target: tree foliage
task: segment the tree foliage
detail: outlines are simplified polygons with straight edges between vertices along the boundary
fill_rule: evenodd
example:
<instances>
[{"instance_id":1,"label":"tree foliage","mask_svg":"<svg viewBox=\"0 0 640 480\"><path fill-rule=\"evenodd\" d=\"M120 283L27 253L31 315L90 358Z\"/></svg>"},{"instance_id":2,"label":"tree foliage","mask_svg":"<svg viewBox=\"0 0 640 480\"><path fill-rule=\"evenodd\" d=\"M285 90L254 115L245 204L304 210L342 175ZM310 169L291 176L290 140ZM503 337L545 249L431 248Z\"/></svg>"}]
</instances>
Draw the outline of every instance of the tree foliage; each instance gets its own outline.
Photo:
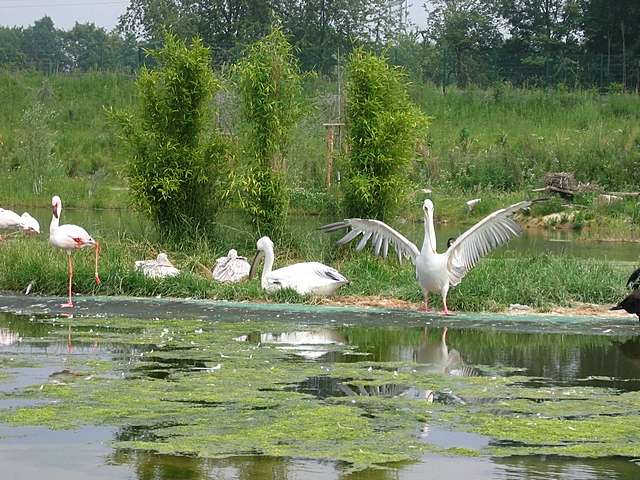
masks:
<instances>
[{"instance_id":1,"label":"tree foliage","mask_svg":"<svg viewBox=\"0 0 640 480\"><path fill-rule=\"evenodd\" d=\"M279 26L274 26L270 34L252 45L236 67L242 115L246 129L246 149L249 167L242 180L242 203L259 233L280 237L285 230L288 201L286 178L286 159L288 151L290 131L300 115L301 75L292 47Z\"/></svg>"},{"instance_id":2,"label":"tree foliage","mask_svg":"<svg viewBox=\"0 0 640 480\"><path fill-rule=\"evenodd\" d=\"M430 18L427 31L430 37L445 58L442 65L441 75L446 79L451 71L454 75L457 85L461 87L465 87L472 83L479 83L483 80L492 80L491 72L487 71L486 66L492 64L502 40L497 19L493 14L493 6L482 0L436 0Z\"/></svg>"},{"instance_id":3,"label":"tree foliage","mask_svg":"<svg viewBox=\"0 0 640 480\"><path fill-rule=\"evenodd\" d=\"M132 32L145 42L159 42L163 30L170 30L185 39L197 34L202 37L206 45L215 50L217 62L231 62L237 60L247 46L269 33L273 21L279 21L294 47L300 52L300 61L303 69L330 72L336 64L337 52L348 53L355 45L366 44L380 48L404 28L399 3L386 0L238 0L231 1L211 0L199 2L188 2L177 0L131 0L126 12L121 18L119 27L122 32Z\"/></svg>"},{"instance_id":4,"label":"tree foliage","mask_svg":"<svg viewBox=\"0 0 640 480\"><path fill-rule=\"evenodd\" d=\"M24 68L32 68L49 73L76 70L84 71L93 70L131 70L138 67L138 46L134 38L129 35L122 36L116 32L109 32L91 23L78 23L69 31L58 30L50 17L45 16L27 28L17 27L0 27L0 66L13 69Z\"/></svg>"},{"instance_id":5,"label":"tree foliage","mask_svg":"<svg viewBox=\"0 0 640 480\"><path fill-rule=\"evenodd\" d=\"M228 195L226 184L228 176L229 150L224 140L214 131L207 132L210 115L209 104L214 94L220 87L210 68L210 54L198 38L189 45L167 33L163 49L152 52L159 66L153 70L142 68L137 81L139 105L136 111L116 114L123 138L130 148L132 156L127 165L128 180L135 206L152 215L163 233L180 238L188 238L196 229L211 224Z\"/></svg>"},{"instance_id":6,"label":"tree foliage","mask_svg":"<svg viewBox=\"0 0 640 480\"><path fill-rule=\"evenodd\" d=\"M350 148L346 178L343 185L347 215L381 219L387 219L405 196L407 185L407 174L417 143L426 131L427 119L409 99L405 74L399 69L390 65L385 58L357 49L351 54L347 69L347 112L348 140Z\"/></svg>"}]
</instances>

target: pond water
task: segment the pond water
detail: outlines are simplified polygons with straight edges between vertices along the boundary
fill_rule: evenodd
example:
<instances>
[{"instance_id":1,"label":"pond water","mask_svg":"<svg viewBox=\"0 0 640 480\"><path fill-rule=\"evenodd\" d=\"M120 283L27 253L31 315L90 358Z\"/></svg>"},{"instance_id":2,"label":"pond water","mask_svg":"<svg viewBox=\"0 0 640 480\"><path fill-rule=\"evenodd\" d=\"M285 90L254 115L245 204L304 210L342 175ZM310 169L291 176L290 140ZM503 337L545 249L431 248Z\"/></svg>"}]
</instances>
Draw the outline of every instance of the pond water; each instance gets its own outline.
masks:
<instances>
[{"instance_id":1,"label":"pond water","mask_svg":"<svg viewBox=\"0 0 640 480\"><path fill-rule=\"evenodd\" d=\"M62 316L52 300L0 297L0 426L0 464L7 478L176 480L227 479L422 479L428 477L520 479L640 479L640 467L634 460L640 456L640 326L602 318L523 317L466 315L448 318L390 311L160 301L81 298L74 318Z\"/></svg>"},{"instance_id":2,"label":"pond water","mask_svg":"<svg viewBox=\"0 0 640 480\"><path fill-rule=\"evenodd\" d=\"M579 232L571 230L529 229L519 238L512 240L506 247L499 249L491 255L500 256L511 256L521 253L533 254L546 252L568 254L580 257L606 259L614 261L622 261L637 262L640 256L640 244L633 242L606 242L590 240ZM140 240L155 237L153 230L145 219L129 210L104 210L64 209L63 222L79 224L99 238L127 237ZM314 231L318 226L336 221L334 218L313 216L291 215L290 220L291 228L302 235L316 235L320 240L328 242L329 237ZM222 229L232 231L237 240L253 249L253 237L249 228L239 225L238 216L231 214L221 221ZM443 250L448 238L459 236L467 227L452 224L436 225L438 247ZM421 244L423 236L423 224L419 222L392 226L404 234L417 245ZM33 209L32 213L40 222L42 231L45 232L51 216L50 208ZM252 252L241 252L248 255Z\"/></svg>"}]
</instances>

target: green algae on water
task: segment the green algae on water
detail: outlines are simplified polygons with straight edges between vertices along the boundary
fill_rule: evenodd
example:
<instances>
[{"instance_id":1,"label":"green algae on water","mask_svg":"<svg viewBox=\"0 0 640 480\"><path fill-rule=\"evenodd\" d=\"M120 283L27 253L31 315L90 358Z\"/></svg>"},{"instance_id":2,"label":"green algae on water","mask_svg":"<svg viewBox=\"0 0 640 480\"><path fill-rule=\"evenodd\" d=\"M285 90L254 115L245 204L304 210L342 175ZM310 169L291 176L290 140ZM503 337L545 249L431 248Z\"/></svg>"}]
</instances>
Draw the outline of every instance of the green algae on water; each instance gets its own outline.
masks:
<instances>
[{"instance_id":1,"label":"green algae on water","mask_svg":"<svg viewBox=\"0 0 640 480\"><path fill-rule=\"evenodd\" d=\"M55 429L78 428L89 424L118 427L114 447L213 458L256 454L277 457L299 457L346 462L356 469L389 463L415 460L427 452L461 455L557 454L575 456L640 456L640 398L638 393L588 386L539 386L514 369L494 369L491 376L453 377L433 372L412 361L372 361L362 356L351 362L312 361L277 342L261 342L258 332L285 333L314 328L292 323L267 321L207 322L199 320L149 320L80 318L49 321L46 340L52 342L71 342L94 345L111 345L109 358L85 356L68 360L70 374L22 389L10 395L49 401L41 404L0 410L0 421L15 425L40 425ZM422 428L435 423L446 430L468 430L485 436L492 441L480 451L462 447L445 449L429 443L419 435ZM316 379L342 386L342 394L331 392L321 395L299 387ZM352 353L353 347L337 341L328 348L335 353ZM416 389L421 395L404 396L408 388ZM435 392L436 401L430 404L428 392Z\"/></svg>"}]
</instances>

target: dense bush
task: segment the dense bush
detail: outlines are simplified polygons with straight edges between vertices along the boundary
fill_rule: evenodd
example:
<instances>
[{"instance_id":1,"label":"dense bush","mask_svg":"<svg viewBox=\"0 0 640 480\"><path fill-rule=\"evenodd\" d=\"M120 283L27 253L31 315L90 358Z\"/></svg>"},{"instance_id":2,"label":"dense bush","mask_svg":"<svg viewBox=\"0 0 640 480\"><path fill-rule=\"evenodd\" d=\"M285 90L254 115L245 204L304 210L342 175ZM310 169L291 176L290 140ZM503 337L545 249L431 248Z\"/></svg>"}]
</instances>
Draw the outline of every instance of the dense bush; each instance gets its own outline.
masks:
<instances>
[{"instance_id":1,"label":"dense bush","mask_svg":"<svg viewBox=\"0 0 640 480\"><path fill-rule=\"evenodd\" d=\"M284 233L289 199L286 178L286 166L291 130L300 114L301 78L299 67L291 47L280 27L274 26L271 33L251 46L246 54L236 67L245 133L245 149L247 156L247 168L241 179L241 200L244 208L258 232L278 238Z\"/></svg>"},{"instance_id":2,"label":"dense bush","mask_svg":"<svg viewBox=\"0 0 640 480\"><path fill-rule=\"evenodd\" d=\"M404 199L411 175L411 163L417 143L425 133L428 120L409 99L405 75L401 70L388 64L385 59L358 49L351 54L347 69L347 115L348 139L350 150L345 181L343 185L345 208L348 215L383 219L389 216L400 201Z\"/></svg>"},{"instance_id":3,"label":"dense bush","mask_svg":"<svg viewBox=\"0 0 640 480\"><path fill-rule=\"evenodd\" d=\"M221 137L207 123L210 117L209 102L220 87L211 70L209 52L197 38L190 46L168 34L163 49L152 52L159 65L154 71L143 67L136 82L140 100L137 110L128 113L124 112L115 115L120 124L122 136L128 144L132 155L127 165L128 182L135 205L152 215L164 234L184 239L212 222L228 194L226 186L229 160L229 149Z\"/></svg>"}]
</instances>

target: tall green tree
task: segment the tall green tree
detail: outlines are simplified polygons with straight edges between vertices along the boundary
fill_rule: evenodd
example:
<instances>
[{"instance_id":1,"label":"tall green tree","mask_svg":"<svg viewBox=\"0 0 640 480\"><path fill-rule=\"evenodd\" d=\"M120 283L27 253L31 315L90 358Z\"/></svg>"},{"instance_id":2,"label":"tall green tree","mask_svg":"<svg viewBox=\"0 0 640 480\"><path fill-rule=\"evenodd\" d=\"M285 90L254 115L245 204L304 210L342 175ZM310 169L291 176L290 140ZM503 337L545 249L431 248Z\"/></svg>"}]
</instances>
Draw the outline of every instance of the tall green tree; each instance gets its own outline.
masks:
<instances>
[{"instance_id":1,"label":"tall green tree","mask_svg":"<svg viewBox=\"0 0 640 480\"><path fill-rule=\"evenodd\" d=\"M5 67L14 68L21 68L25 66L26 57L23 50L23 29L19 27L0 27L0 65Z\"/></svg>"},{"instance_id":2,"label":"tall green tree","mask_svg":"<svg viewBox=\"0 0 640 480\"><path fill-rule=\"evenodd\" d=\"M432 3L433 8L430 12L427 30L431 39L440 50L442 58L439 68L446 84L449 73L453 73L458 87L465 87L472 83L481 84L493 80L496 72L496 55L502 43L502 36L499 30L498 18L492 4L484 0L436 0Z\"/></svg>"},{"instance_id":3,"label":"tall green tree","mask_svg":"<svg viewBox=\"0 0 640 480\"><path fill-rule=\"evenodd\" d=\"M65 48L72 68L84 71L95 69L100 69L115 68L115 51L109 47L109 36L103 28L96 27L94 23L81 24L76 22L73 28L69 31L65 33Z\"/></svg>"},{"instance_id":4,"label":"tall green tree","mask_svg":"<svg viewBox=\"0 0 640 480\"><path fill-rule=\"evenodd\" d=\"M637 69L640 53L640 2L633 0L618 0L614 2L603 0L581 0L582 11L582 29L584 37L584 46L587 53L602 56L603 60L599 66L607 72L604 76L608 82L631 83L630 72L632 68ZM632 80L637 82L637 77Z\"/></svg>"},{"instance_id":5,"label":"tall green tree","mask_svg":"<svg viewBox=\"0 0 640 480\"><path fill-rule=\"evenodd\" d=\"M242 205L259 233L281 238L286 230L286 220L289 201L286 177L286 167L290 132L300 115L301 77L299 67L290 44L279 26L274 26L270 34L251 46L236 68L243 120L247 130L245 147L249 167L242 180Z\"/></svg>"},{"instance_id":6,"label":"tall green tree","mask_svg":"<svg viewBox=\"0 0 640 480\"><path fill-rule=\"evenodd\" d=\"M357 48L350 56L347 69L347 114L348 140L350 148L346 178L342 184L346 211L349 216L359 216L384 220L394 213L400 202L406 198L409 177L408 173L418 142L426 132L427 119L408 97L406 77L402 70L389 64L386 59Z\"/></svg>"},{"instance_id":7,"label":"tall green tree","mask_svg":"<svg viewBox=\"0 0 640 480\"><path fill-rule=\"evenodd\" d=\"M228 194L227 181L228 177L229 151L225 142L212 128L210 106L212 97L221 86L210 68L210 53L197 38L189 45L168 33L164 39L164 47L153 52L157 62L157 68L152 70L142 67L137 82L139 105L135 111L115 113L115 117L121 129L121 134L132 152L127 167L127 176L135 205L143 211L149 213L157 223L162 234L179 239L188 239L200 228L210 226Z\"/></svg>"},{"instance_id":8,"label":"tall green tree","mask_svg":"<svg viewBox=\"0 0 640 480\"><path fill-rule=\"evenodd\" d=\"M168 0L131 0L124 15L120 19L119 27L121 31L135 34L140 40L158 43L164 30L171 31L183 38L189 38L196 34L202 37L206 45L215 50L217 62L229 62L237 60L245 48L268 33L273 21L280 21L283 30L299 53L302 68L329 72L335 65L338 52L345 55L357 44L367 44L381 49L387 41L403 30L406 16L402 9L402 2L390 0L206 0L200 1Z\"/></svg>"},{"instance_id":9,"label":"tall green tree","mask_svg":"<svg viewBox=\"0 0 640 480\"><path fill-rule=\"evenodd\" d=\"M63 32L55 28L53 20L50 17L47 16L35 21L33 25L25 29L23 33L23 50L27 63L41 70L49 72L64 71L68 66L68 59L64 47L64 37Z\"/></svg>"},{"instance_id":10,"label":"tall green tree","mask_svg":"<svg viewBox=\"0 0 640 480\"><path fill-rule=\"evenodd\" d=\"M580 16L581 12L578 0L501 0L500 13L507 23L509 34L505 54L511 54L531 64L542 64L549 61L554 61L561 57L574 55L579 52L580 34Z\"/></svg>"}]
</instances>

